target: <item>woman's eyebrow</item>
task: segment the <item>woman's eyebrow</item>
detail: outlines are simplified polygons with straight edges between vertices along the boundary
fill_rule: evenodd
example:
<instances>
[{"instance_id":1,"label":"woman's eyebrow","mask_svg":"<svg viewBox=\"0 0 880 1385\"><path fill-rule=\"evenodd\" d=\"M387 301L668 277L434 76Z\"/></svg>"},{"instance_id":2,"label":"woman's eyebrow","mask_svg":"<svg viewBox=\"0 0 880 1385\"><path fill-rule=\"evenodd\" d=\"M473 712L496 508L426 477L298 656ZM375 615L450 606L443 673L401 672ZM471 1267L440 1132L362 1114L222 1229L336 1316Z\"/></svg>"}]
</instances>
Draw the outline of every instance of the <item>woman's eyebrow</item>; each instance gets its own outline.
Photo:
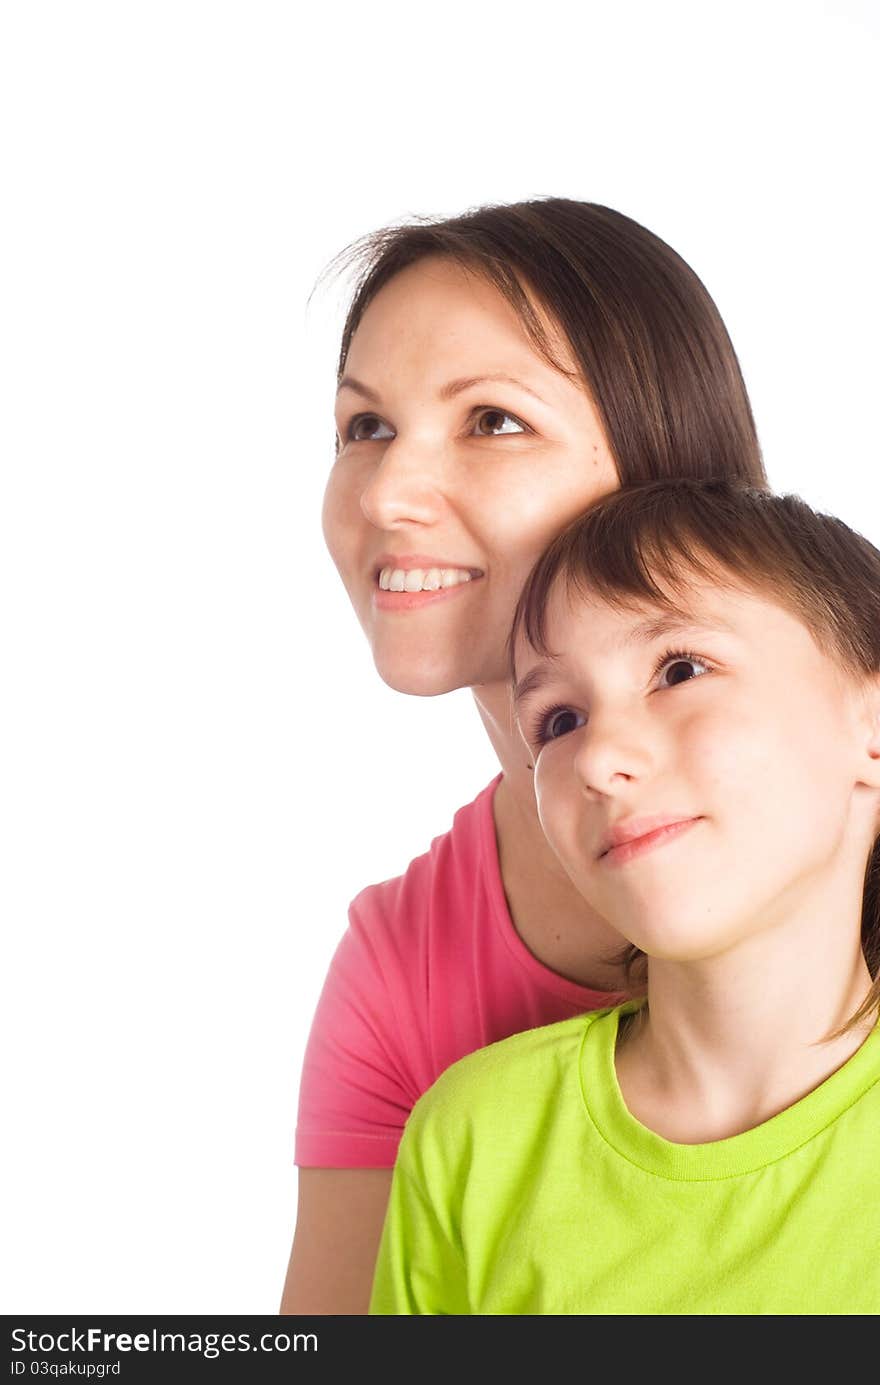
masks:
<instances>
[{"instance_id":1,"label":"woman's eyebrow","mask_svg":"<svg viewBox=\"0 0 880 1385\"><path fill-rule=\"evenodd\" d=\"M473 386L488 383L504 383L511 384L529 394L546 406L546 401L533 389L517 378L505 373L495 373L473 377L465 377L447 382L438 392L438 399L449 400ZM337 393L344 389L348 389L360 394L370 402L380 404L380 396L376 391L349 375L345 375L339 381Z\"/></svg>"},{"instance_id":2,"label":"woman's eyebrow","mask_svg":"<svg viewBox=\"0 0 880 1385\"><path fill-rule=\"evenodd\" d=\"M474 386L486 383L504 383L511 384L529 394L546 406L546 401L529 386L517 378L505 373L493 373L474 377L466 377L451 381L442 387L438 393L440 398L449 399Z\"/></svg>"}]
</instances>

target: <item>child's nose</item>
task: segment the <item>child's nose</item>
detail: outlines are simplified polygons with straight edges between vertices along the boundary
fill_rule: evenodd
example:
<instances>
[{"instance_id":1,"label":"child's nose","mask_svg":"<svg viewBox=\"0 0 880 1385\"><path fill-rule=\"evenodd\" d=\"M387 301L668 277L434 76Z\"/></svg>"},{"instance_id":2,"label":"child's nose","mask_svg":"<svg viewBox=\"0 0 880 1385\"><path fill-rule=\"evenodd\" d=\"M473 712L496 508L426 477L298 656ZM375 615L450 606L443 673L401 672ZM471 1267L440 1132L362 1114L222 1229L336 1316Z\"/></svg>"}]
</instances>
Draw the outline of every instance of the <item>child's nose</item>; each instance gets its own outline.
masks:
<instances>
[{"instance_id":1,"label":"child's nose","mask_svg":"<svg viewBox=\"0 0 880 1385\"><path fill-rule=\"evenodd\" d=\"M626 783L643 778L649 771L655 757L650 728L631 708L600 712L592 709L588 723L579 734L579 743L574 759L574 770L584 791L605 795L612 794Z\"/></svg>"}]
</instances>

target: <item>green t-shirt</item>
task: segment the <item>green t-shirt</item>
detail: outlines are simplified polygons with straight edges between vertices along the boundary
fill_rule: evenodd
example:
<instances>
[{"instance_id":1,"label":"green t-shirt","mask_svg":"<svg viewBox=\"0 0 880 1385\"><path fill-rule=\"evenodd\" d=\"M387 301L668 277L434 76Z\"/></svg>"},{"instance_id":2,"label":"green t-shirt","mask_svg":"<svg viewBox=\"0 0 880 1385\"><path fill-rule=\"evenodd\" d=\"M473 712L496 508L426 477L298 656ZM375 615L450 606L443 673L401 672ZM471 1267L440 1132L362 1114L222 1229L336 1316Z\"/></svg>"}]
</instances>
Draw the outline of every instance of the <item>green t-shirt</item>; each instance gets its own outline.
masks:
<instances>
[{"instance_id":1,"label":"green t-shirt","mask_svg":"<svg viewBox=\"0 0 880 1385\"><path fill-rule=\"evenodd\" d=\"M514 1036L468 1056L448 1069L415 1106L406 1128L395 1173L370 1307L371 1314L583 1315L594 1314L854 1315L880 1313L880 1027L876 1027L851 1059L804 1099L752 1130L721 1141L693 1145L673 1144L642 1126L627 1110L617 1082L614 1057L618 1018L633 1002Z\"/></svg>"}]
</instances>

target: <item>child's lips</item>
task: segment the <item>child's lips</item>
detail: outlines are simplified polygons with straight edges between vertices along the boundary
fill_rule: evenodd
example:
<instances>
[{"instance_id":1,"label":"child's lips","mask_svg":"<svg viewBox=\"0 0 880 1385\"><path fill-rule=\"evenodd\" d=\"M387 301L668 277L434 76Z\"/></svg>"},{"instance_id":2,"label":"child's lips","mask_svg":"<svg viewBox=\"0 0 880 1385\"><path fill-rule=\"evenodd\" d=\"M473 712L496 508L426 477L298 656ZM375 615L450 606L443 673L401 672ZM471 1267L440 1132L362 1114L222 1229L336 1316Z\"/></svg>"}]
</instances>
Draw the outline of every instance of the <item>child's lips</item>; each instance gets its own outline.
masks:
<instances>
[{"instance_id":1,"label":"child's lips","mask_svg":"<svg viewBox=\"0 0 880 1385\"><path fill-rule=\"evenodd\" d=\"M633 818L622 821L611 828L602 841L598 858L610 865L622 864L681 835L703 819L699 816L688 817L680 815L654 815L649 817Z\"/></svg>"}]
</instances>

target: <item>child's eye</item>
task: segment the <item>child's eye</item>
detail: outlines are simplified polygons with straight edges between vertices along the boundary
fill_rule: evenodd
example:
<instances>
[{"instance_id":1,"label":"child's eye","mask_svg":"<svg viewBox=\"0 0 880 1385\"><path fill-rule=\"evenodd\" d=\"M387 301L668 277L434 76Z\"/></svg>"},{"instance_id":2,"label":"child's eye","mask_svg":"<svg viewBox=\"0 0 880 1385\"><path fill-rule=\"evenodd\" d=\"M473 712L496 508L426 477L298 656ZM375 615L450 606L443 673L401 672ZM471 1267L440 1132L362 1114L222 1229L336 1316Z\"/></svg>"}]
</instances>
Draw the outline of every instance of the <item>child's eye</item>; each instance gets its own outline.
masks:
<instances>
[{"instance_id":1,"label":"child's eye","mask_svg":"<svg viewBox=\"0 0 880 1385\"><path fill-rule=\"evenodd\" d=\"M711 667L707 661L693 654L682 651L666 651L655 666L652 679L661 678L661 687L668 688L701 676L710 671Z\"/></svg>"},{"instance_id":2,"label":"child's eye","mask_svg":"<svg viewBox=\"0 0 880 1385\"><path fill-rule=\"evenodd\" d=\"M535 724L534 739L540 744L544 744L568 734L585 724L585 717L569 708L561 707L555 707L539 715Z\"/></svg>"},{"instance_id":3,"label":"child's eye","mask_svg":"<svg viewBox=\"0 0 880 1385\"><path fill-rule=\"evenodd\" d=\"M364 441L385 440L394 436L393 431L377 416L373 414L361 414L354 417L349 424L345 434L348 441Z\"/></svg>"},{"instance_id":4,"label":"child's eye","mask_svg":"<svg viewBox=\"0 0 880 1385\"><path fill-rule=\"evenodd\" d=\"M475 431L481 436L496 436L504 434L527 432L527 426L514 416L499 409L493 408L484 408L479 411L475 420Z\"/></svg>"}]
</instances>

